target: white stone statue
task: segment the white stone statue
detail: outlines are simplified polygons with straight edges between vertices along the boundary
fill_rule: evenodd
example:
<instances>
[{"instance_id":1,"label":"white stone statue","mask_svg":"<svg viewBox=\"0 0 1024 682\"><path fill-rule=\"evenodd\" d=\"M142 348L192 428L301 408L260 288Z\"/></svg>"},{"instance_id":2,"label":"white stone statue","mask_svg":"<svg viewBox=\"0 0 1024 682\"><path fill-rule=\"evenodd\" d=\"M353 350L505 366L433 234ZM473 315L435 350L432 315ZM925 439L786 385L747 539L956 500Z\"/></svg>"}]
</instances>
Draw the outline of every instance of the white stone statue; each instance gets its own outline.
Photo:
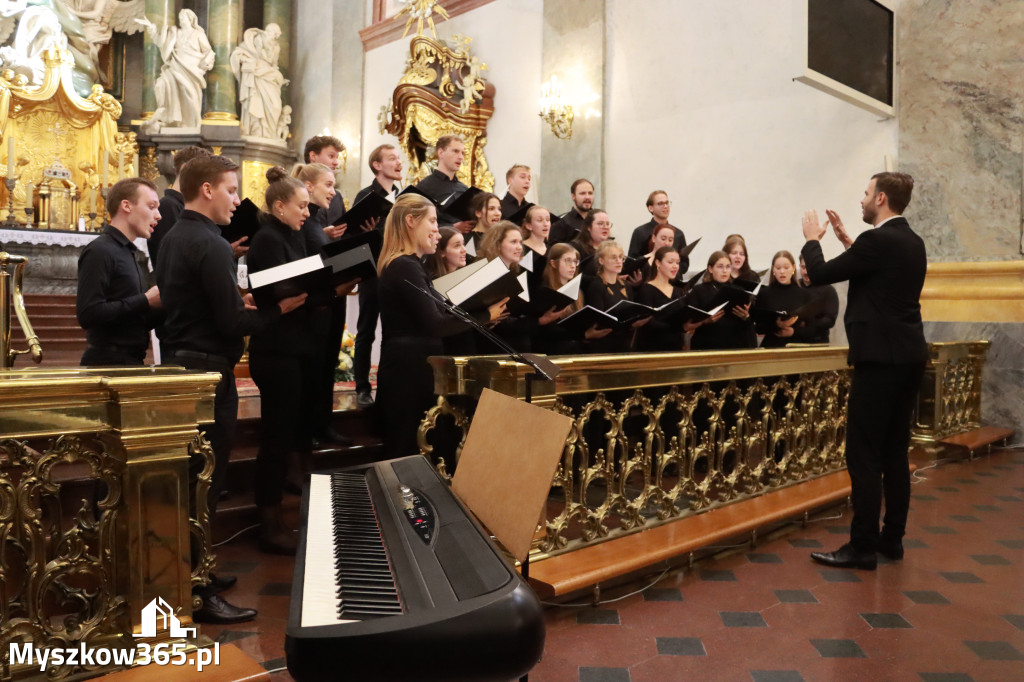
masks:
<instances>
[{"instance_id":1,"label":"white stone statue","mask_svg":"<svg viewBox=\"0 0 1024 682\"><path fill-rule=\"evenodd\" d=\"M89 55L94 64L98 64L99 49L110 42L114 31L131 35L144 29L136 20L145 18L145 0L61 0L68 10L81 21L84 37L89 46ZM106 74L100 73L101 78Z\"/></svg>"},{"instance_id":2,"label":"white stone statue","mask_svg":"<svg viewBox=\"0 0 1024 682\"><path fill-rule=\"evenodd\" d=\"M27 7L20 16L12 44L0 48L0 68L8 68L26 76L31 84L41 84L45 73L45 65L42 58L44 51L50 48L68 49L68 43L56 14L44 7Z\"/></svg>"},{"instance_id":3,"label":"white stone statue","mask_svg":"<svg viewBox=\"0 0 1024 682\"><path fill-rule=\"evenodd\" d=\"M155 83L156 111L146 127L148 133L158 132L164 127L198 128L201 124L202 94L206 86L205 74L213 67L215 56L205 32L199 25L197 15L189 9L183 9L179 14L179 26L169 25L159 28L147 19L136 19L137 23L143 26L160 51L163 62L160 75Z\"/></svg>"},{"instance_id":4,"label":"white stone statue","mask_svg":"<svg viewBox=\"0 0 1024 682\"><path fill-rule=\"evenodd\" d=\"M282 114L278 125L277 136L282 142L287 142L290 133L289 129L292 121L292 107L286 104L282 109Z\"/></svg>"},{"instance_id":5,"label":"white stone statue","mask_svg":"<svg viewBox=\"0 0 1024 682\"><path fill-rule=\"evenodd\" d=\"M239 85L238 94L241 105L241 115L240 126L242 135L271 139L279 139L282 114L281 88L290 81L284 78L278 66L281 30L277 24L269 23L265 30L250 28L244 32L242 41L233 51L230 57L230 65Z\"/></svg>"}]
</instances>

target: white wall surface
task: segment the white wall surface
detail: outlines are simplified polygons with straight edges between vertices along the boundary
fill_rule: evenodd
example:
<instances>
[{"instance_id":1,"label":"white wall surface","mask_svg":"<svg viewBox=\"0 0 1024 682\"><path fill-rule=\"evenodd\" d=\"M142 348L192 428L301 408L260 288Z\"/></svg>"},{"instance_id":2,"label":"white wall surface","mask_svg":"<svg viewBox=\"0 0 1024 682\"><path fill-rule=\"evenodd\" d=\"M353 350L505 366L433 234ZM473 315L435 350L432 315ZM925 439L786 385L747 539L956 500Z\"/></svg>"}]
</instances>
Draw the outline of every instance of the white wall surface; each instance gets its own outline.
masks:
<instances>
[{"instance_id":1,"label":"white wall surface","mask_svg":"<svg viewBox=\"0 0 1024 682\"><path fill-rule=\"evenodd\" d=\"M470 51L490 68L483 74L495 87L495 112L489 123L485 153L491 171L495 178L495 191L501 195L506 191L505 172L514 162L533 166L534 183L543 178L539 168L541 121L537 113L541 79L541 47L543 12L543 0L498 0L437 25L438 38L442 40L456 34L471 36ZM404 72L409 53L409 37L369 51L365 57L363 136L362 147L367 153L379 144L397 142L391 135L380 135L377 120L381 107L390 103L394 87ZM362 174L364 186L372 180L372 173L363 161ZM532 189L528 197L535 202L536 191Z\"/></svg>"},{"instance_id":2,"label":"white wall surface","mask_svg":"<svg viewBox=\"0 0 1024 682\"><path fill-rule=\"evenodd\" d=\"M801 246L800 217L805 208L836 209L853 235L861 231L859 200L871 174L884 170L884 156L897 157L897 125L795 81L794 50L807 37L794 34L794 8L807 0L755 2L748 0L607 0L607 70L605 127L605 196L599 198L613 219L617 239L628 239L632 228L650 219L644 204L651 189L666 189L673 203L670 221L683 229L688 239L704 238L691 260L695 269L735 231L745 236L753 268L766 268L773 252L786 248L796 253ZM838 253L841 248L832 236L823 242L827 258Z\"/></svg>"}]
</instances>

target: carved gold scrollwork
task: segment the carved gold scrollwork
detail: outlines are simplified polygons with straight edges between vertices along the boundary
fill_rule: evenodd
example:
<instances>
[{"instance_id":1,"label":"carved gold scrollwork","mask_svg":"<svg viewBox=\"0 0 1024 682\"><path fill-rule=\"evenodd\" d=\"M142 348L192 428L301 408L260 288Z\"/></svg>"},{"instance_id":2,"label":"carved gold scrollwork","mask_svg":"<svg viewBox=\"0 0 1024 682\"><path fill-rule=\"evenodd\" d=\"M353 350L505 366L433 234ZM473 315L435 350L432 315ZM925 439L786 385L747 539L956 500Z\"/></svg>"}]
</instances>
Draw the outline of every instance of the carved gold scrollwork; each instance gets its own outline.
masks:
<instances>
[{"instance_id":1,"label":"carved gold scrollwork","mask_svg":"<svg viewBox=\"0 0 1024 682\"><path fill-rule=\"evenodd\" d=\"M438 420L443 416L448 416L452 418L456 427L460 432L461 436L454 452L451 456L453 465L457 462L469 430L469 419L463 410L449 402L445 397L441 396L434 407L428 410L418 429L417 438L421 453L429 459L443 478L450 480L449 468L445 456L435 454L435 447L429 443L429 435L436 429ZM454 466L450 467L454 471Z\"/></svg>"},{"instance_id":2,"label":"carved gold scrollwork","mask_svg":"<svg viewBox=\"0 0 1024 682\"><path fill-rule=\"evenodd\" d=\"M198 552L198 556L192 557L191 585L194 587L208 584L210 575L216 564L212 543L212 535L208 500L215 460L212 447L203 434L197 433L188 445L188 451L191 458L201 457L203 467L194 480L191 498L193 507L190 511L189 525L191 534L194 540L192 544L193 550ZM193 593L193 611L202 607L202 599Z\"/></svg>"}]
</instances>

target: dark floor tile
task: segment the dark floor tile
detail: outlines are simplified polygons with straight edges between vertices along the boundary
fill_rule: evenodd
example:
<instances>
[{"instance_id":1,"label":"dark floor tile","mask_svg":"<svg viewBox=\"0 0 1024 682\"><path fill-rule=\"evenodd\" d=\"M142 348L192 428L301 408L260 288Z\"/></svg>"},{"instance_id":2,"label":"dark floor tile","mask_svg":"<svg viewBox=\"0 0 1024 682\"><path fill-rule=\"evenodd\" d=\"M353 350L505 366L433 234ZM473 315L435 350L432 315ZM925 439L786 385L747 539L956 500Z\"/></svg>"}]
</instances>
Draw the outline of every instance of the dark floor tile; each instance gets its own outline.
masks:
<instances>
[{"instance_id":1,"label":"dark floor tile","mask_svg":"<svg viewBox=\"0 0 1024 682\"><path fill-rule=\"evenodd\" d=\"M802 682L805 680L798 671L792 670L756 670L750 672L752 678L752 682Z\"/></svg>"},{"instance_id":2,"label":"dark floor tile","mask_svg":"<svg viewBox=\"0 0 1024 682\"><path fill-rule=\"evenodd\" d=\"M952 515L948 518L958 522L971 523L980 523L981 519L976 516L970 515Z\"/></svg>"},{"instance_id":3,"label":"dark floor tile","mask_svg":"<svg viewBox=\"0 0 1024 682\"><path fill-rule=\"evenodd\" d=\"M1008 539L1002 540L997 540L997 543L1006 547L1010 549L1024 549L1024 540Z\"/></svg>"},{"instance_id":4,"label":"dark floor tile","mask_svg":"<svg viewBox=\"0 0 1024 682\"><path fill-rule=\"evenodd\" d=\"M790 539L789 544L795 548L820 548L823 546L820 541L811 539L804 539Z\"/></svg>"},{"instance_id":5,"label":"dark floor tile","mask_svg":"<svg viewBox=\"0 0 1024 682\"><path fill-rule=\"evenodd\" d=\"M983 583L984 581L973 573L967 572L940 572L939 574L948 581L952 583L960 583L964 584L975 583Z\"/></svg>"},{"instance_id":6,"label":"dark floor tile","mask_svg":"<svg viewBox=\"0 0 1024 682\"><path fill-rule=\"evenodd\" d=\"M794 589L792 590L775 590L774 593L777 599L782 603L818 603L817 599L810 590Z\"/></svg>"},{"instance_id":7,"label":"dark floor tile","mask_svg":"<svg viewBox=\"0 0 1024 682\"><path fill-rule=\"evenodd\" d=\"M923 541L919 539L910 539L904 538L902 542L904 549L925 549L929 546Z\"/></svg>"},{"instance_id":8,"label":"dark floor tile","mask_svg":"<svg viewBox=\"0 0 1024 682\"><path fill-rule=\"evenodd\" d=\"M957 478L957 482L961 484L972 485L978 485L979 483L978 481L972 478Z\"/></svg>"},{"instance_id":9,"label":"dark floor tile","mask_svg":"<svg viewBox=\"0 0 1024 682\"><path fill-rule=\"evenodd\" d=\"M970 555L973 560L983 565L991 565L995 566L1010 565L1013 563L1004 557L999 555Z\"/></svg>"},{"instance_id":10,"label":"dark floor tile","mask_svg":"<svg viewBox=\"0 0 1024 682\"><path fill-rule=\"evenodd\" d=\"M926 532L933 534L942 535L956 534L958 532L951 527L945 526L925 526L921 528Z\"/></svg>"},{"instance_id":11,"label":"dark floor tile","mask_svg":"<svg viewBox=\"0 0 1024 682\"><path fill-rule=\"evenodd\" d=\"M257 593L262 596L290 596L292 585L289 583L280 582L278 583L268 583Z\"/></svg>"},{"instance_id":12,"label":"dark floor tile","mask_svg":"<svg viewBox=\"0 0 1024 682\"><path fill-rule=\"evenodd\" d=\"M994 465L992 468L996 470L1005 471L1011 471L1015 468L1013 466L1005 465Z\"/></svg>"},{"instance_id":13,"label":"dark floor tile","mask_svg":"<svg viewBox=\"0 0 1024 682\"><path fill-rule=\"evenodd\" d=\"M681 590L672 588L652 588L645 591L643 594L645 601L661 601L682 602L683 598Z\"/></svg>"},{"instance_id":14,"label":"dark floor tile","mask_svg":"<svg viewBox=\"0 0 1024 682\"><path fill-rule=\"evenodd\" d=\"M879 554L877 557L877 564L880 566L896 565L900 563L899 560L894 560Z\"/></svg>"},{"instance_id":15,"label":"dark floor tile","mask_svg":"<svg viewBox=\"0 0 1024 682\"><path fill-rule=\"evenodd\" d=\"M618 611L612 609L584 608L577 612L576 617L576 624L582 624L618 625L620 624Z\"/></svg>"},{"instance_id":16,"label":"dark floor tile","mask_svg":"<svg viewBox=\"0 0 1024 682\"><path fill-rule=\"evenodd\" d=\"M831 583L857 583L862 582L855 572L851 570L839 569L830 569L828 570L819 571L825 581Z\"/></svg>"},{"instance_id":17,"label":"dark floor tile","mask_svg":"<svg viewBox=\"0 0 1024 682\"><path fill-rule=\"evenodd\" d=\"M1024 630L1024 615L1018 614L1006 614L1001 617L1019 630Z\"/></svg>"},{"instance_id":18,"label":"dark floor tile","mask_svg":"<svg viewBox=\"0 0 1024 682\"><path fill-rule=\"evenodd\" d=\"M1009 496L1002 495L994 497L997 500L1003 502L1020 502L1024 501L1024 498L1017 496Z\"/></svg>"},{"instance_id":19,"label":"dark floor tile","mask_svg":"<svg viewBox=\"0 0 1024 682\"><path fill-rule=\"evenodd\" d=\"M914 627L899 614L895 613L862 613L860 615L872 628L881 629L913 628Z\"/></svg>"},{"instance_id":20,"label":"dark floor tile","mask_svg":"<svg viewBox=\"0 0 1024 682\"><path fill-rule=\"evenodd\" d=\"M810 641L822 658L866 658L866 655L854 640L846 639L812 639Z\"/></svg>"},{"instance_id":21,"label":"dark floor tile","mask_svg":"<svg viewBox=\"0 0 1024 682\"><path fill-rule=\"evenodd\" d=\"M927 673L923 672L919 674L924 682L974 682L972 677L965 673Z\"/></svg>"},{"instance_id":22,"label":"dark floor tile","mask_svg":"<svg viewBox=\"0 0 1024 682\"><path fill-rule=\"evenodd\" d=\"M912 494L912 499L916 501L937 501L939 498L933 495L927 494Z\"/></svg>"},{"instance_id":23,"label":"dark floor tile","mask_svg":"<svg viewBox=\"0 0 1024 682\"><path fill-rule=\"evenodd\" d=\"M767 624L759 612L720 612L720 616L725 627L767 627Z\"/></svg>"},{"instance_id":24,"label":"dark floor tile","mask_svg":"<svg viewBox=\"0 0 1024 682\"><path fill-rule=\"evenodd\" d=\"M264 661L260 664L266 671L277 670L283 670L286 666L286 659L283 657L273 659Z\"/></svg>"},{"instance_id":25,"label":"dark floor tile","mask_svg":"<svg viewBox=\"0 0 1024 682\"><path fill-rule=\"evenodd\" d=\"M256 569L259 565L258 562L242 561L227 561L222 564L218 563L216 573L230 574L249 573Z\"/></svg>"},{"instance_id":26,"label":"dark floor tile","mask_svg":"<svg viewBox=\"0 0 1024 682\"><path fill-rule=\"evenodd\" d=\"M712 581L735 582L737 579L733 571L729 570L702 569L699 573L699 576L702 581Z\"/></svg>"},{"instance_id":27,"label":"dark floor tile","mask_svg":"<svg viewBox=\"0 0 1024 682\"><path fill-rule=\"evenodd\" d=\"M903 594L916 604L945 605L952 604L949 600L937 591L931 591L923 590L921 591L904 591Z\"/></svg>"},{"instance_id":28,"label":"dark floor tile","mask_svg":"<svg viewBox=\"0 0 1024 682\"><path fill-rule=\"evenodd\" d=\"M778 554L770 553L748 553L747 556L748 560L752 563L767 564L780 564L784 562Z\"/></svg>"},{"instance_id":29,"label":"dark floor tile","mask_svg":"<svg viewBox=\"0 0 1024 682\"><path fill-rule=\"evenodd\" d=\"M578 676L579 682L631 682L630 671L626 668L579 667L578 672Z\"/></svg>"},{"instance_id":30,"label":"dark floor tile","mask_svg":"<svg viewBox=\"0 0 1024 682\"><path fill-rule=\"evenodd\" d=\"M656 641L658 653L662 655L679 656L706 656L706 650L700 638L675 638L657 637Z\"/></svg>"},{"instance_id":31,"label":"dark floor tile","mask_svg":"<svg viewBox=\"0 0 1024 682\"><path fill-rule=\"evenodd\" d=\"M839 535L848 535L850 531L850 526L834 526L827 526L826 529L829 533Z\"/></svg>"},{"instance_id":32,"label":"dark floor tile","mask_svg":"<svg viewBox=\"0 0 1024 682\"><path fill-rule=\"evenodd\" d=\"M980 659L989 661L1000 660L1004 661L1013 660L1024 660L1024 656L1009 642L1001 641L964 641L964 644L973 651Z\"/></svg>"},{"instance_id":33,"label":"dark floor tile","mask_svg":"<svg viewBox=\"0 0 1024 682\"><path fill-rule=\"evenodd\" d=\"M982 477L989 477L989 478L998 476L999 475L991 472L981 471L977 471L979 472L975 472L975 476Z\"/></svg>"},{"instance_id":34,"label":"dark floor tile","mask_svg":"<svg viewBox=\"0 0 1024 682\"><path fill-rule=\"evenodd\" d=\"M959 488L952 486L936 486L936 490L943 492L952 492L950 493L960 492Z\"/></svg>"},{"instance_id":35,"label":"dark floor tile","mask_svg":"<svg viewBox=\"0 0 1024 682\"><path fill-rule=\"evenodd\" d=\"M215 639L216 642L220 644L227 644L235 642L259 635L261 633L254 631L246 631L224 630L219 633Z\"/></svg>"},{"instance_id":36,"label":"dark floor tile","mask_svg":"<svg viewBox=\"0 0 1024 682\"><path fill-rule=\"evenodd\" d=\"M1001 512L1004 510L1002 508L994 505L986 504L977 504L972 507L978 511L987 512Z\"/></svg>"}]
</instances>

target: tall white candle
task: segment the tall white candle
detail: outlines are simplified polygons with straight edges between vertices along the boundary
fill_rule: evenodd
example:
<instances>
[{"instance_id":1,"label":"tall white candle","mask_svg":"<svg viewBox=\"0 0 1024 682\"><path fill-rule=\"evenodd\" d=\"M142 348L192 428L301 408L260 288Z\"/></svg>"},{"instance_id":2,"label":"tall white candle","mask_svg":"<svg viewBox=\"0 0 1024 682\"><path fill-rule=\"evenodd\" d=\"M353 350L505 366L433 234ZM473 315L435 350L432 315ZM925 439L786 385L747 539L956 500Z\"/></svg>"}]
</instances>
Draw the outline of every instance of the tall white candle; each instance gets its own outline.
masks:
<instances>
[{"instance_id":1,"label":"tall white candle","mask_svg":"<svg viewBox=\"0 0 1024 682\"><path fill-rule=\"evenodd\" d=\"M9 134L8 137L8 147L7 170L7 178L14 178L15 168L16 146L14 136Z\"/></svg>"},{"instance_id":2,"label":"tall white candle","mask_svg":"<svg viewBox=\"0 0 1024 682\"><path fill-rule=\"evenodd\" d=\"M135 153L133 157L133 172L135 177L141 177L140 160L139 154Z\"/></svg>"},{"instance_id":3,"label":"tall white candle","mask_svg":"<svg viewBox=\"0 0 1024 682\"><path fill-rule=\"evenodd\" d=\"M119 181L124 178L124 174L125 170L124 165L124 152L123 148L118 150L118 173L117 177Z\"/></svg>"},{"instance_id":4,"label":"tall white candle","mask_svg":"<svg viewBox=\"0 0 1024 682\"><path fill-rule=\"evenodd\" d=\"M101 186L105 187L109 186L109 154L108 150L103 150L101 164Z\"/></svg>"}]
</instances>

